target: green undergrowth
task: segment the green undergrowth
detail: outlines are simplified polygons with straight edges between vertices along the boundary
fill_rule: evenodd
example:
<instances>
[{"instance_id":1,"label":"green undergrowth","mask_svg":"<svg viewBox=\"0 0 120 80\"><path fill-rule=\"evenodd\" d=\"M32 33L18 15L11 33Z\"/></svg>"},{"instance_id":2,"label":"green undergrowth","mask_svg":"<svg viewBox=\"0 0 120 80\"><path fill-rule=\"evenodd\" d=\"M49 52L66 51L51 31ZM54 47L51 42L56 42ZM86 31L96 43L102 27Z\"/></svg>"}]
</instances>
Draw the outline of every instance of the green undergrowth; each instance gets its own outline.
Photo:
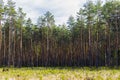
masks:
<instances>
[{"instance_id":1,"label":"green undergrowth","mask_svg":"<svg viewBox=\"0 0 120 80\"><path fill-rule=\"evenodd\" d=\"M120 80L120 68L115 68L101 67L97 68L93 67L89 68L90 67L82 67L84 68L80 67L82 68L76 67L31 67L33 68L29 67L30 68L25 67L23 68L9 68L8 71L3 71L3 68L0 68L0 80Z\"/></svg>"}]
</instances>

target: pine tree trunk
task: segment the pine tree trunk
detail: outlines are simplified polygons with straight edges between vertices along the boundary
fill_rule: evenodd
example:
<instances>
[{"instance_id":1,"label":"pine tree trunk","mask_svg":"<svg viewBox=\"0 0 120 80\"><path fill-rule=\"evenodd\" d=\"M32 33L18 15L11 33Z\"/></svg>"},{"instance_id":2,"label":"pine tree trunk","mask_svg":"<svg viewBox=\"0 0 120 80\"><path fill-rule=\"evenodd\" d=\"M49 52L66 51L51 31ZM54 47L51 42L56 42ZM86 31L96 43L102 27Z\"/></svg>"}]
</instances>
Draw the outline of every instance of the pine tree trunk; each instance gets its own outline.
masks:
<instances>
[{"instance_id":1,"label":"pine tree trunk","mask_svg":"<svg viewBox=\"0 0 120 80\"><path fill-rule=\"evenodd\" d=\"M11 41L12 33L11 33L12 21L10 17L9 29L9 44L8 57L8 67L10 67L11 63L10 65L11 59Z\"/></svg>"},{"instance_id":2,"label":"pine tree trunk","mask_svg":"<svg viewBox=\"0 0 120 80\"><path fill-rule=\"evenodd\" d=\"M2 28L1 19L0 21L0 52L1 52L2 40ZM0 16L1 16L1 15L0 14Z\"/></svg>"}]
</instances>

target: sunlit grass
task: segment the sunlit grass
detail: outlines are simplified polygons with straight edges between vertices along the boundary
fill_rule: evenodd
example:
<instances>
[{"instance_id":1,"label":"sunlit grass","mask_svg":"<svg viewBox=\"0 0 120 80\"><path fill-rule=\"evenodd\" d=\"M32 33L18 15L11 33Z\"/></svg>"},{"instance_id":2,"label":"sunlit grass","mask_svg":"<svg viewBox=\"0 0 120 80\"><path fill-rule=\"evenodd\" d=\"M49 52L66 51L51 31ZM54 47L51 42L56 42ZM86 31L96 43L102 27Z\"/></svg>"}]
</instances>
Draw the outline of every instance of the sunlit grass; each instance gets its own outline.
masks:
<instances>
[{"instance_id":1,"label":"sunlit grass","mask_svg":"<svg viewBox=\"0 0 120 80\"><path fill-rule=\"evenodd\" d=\"M1 71L4 69L2 68L0 68L0 80L120 80L120 69L118 68L119 69L111 68L104 68L106 67L99 68L95 69L97 68L87 68L89 67L80 68L76 67L78 68L65 67L61 68L63 67L54 67L56 68L52 67L53 68L47 67L48 68L42 67L37 67L35 68L9 68L9 71L3 71L5 72Z\"/></svg>"}]
</instances>

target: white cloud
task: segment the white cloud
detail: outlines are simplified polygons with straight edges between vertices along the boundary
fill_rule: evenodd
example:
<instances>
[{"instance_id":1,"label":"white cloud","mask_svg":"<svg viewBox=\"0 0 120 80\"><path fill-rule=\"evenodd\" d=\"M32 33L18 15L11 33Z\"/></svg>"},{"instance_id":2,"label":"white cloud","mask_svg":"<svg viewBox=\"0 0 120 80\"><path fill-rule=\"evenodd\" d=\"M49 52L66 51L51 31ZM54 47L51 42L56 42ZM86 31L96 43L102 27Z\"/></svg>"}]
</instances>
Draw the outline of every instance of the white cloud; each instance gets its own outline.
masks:
<instances>
[{"instance_id":1,"label":"white cloud","mask_svg":"<svg viewBox=\"0 0 120 80\"><path fill-rule=\"evenodd\" d=\"M27 13L27 17L30 17L33 21L35 23L37 22L37 18L42 15L47 11L48 11L52 12L55 17L56 23L57 24L67 23L65 22L67 21L69 16L72 15L75 17L76 16L76 12L78 12L80 8L80 6L81 8L84 2L85 4L86 0L12 0L16 2L17 7L22 7L24 12Z\"/></svg>"}]
</instances>

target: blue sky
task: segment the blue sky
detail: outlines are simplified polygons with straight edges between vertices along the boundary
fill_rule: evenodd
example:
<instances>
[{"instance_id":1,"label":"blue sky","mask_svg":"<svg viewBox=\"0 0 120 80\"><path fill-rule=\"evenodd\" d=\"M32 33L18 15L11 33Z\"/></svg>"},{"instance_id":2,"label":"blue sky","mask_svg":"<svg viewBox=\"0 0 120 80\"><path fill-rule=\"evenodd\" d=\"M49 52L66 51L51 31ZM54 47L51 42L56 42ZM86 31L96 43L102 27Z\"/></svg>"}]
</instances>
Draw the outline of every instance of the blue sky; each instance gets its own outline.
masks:
<instances>
[{"instance_id":1,"label":"blue sky","mask_svg":"<svg viewBox=\"0 0 120 80\"><path fill-rule=\"evenodd\" d=\"M17 3L16 4L17 6L15 7L22 7L24 12L27 13L27 19L29 16L32 20L34 24L35 23L37 22L38 15L39 16L43 15L46 11L49 11L54 15L57 26L59 24L67 23L66 22L68 19L70 15L74 16L75 18L76 14L83 5L87 0L12 0ZM96 0L92 0L94 1Z\"/></svg>"}]
</instances>

